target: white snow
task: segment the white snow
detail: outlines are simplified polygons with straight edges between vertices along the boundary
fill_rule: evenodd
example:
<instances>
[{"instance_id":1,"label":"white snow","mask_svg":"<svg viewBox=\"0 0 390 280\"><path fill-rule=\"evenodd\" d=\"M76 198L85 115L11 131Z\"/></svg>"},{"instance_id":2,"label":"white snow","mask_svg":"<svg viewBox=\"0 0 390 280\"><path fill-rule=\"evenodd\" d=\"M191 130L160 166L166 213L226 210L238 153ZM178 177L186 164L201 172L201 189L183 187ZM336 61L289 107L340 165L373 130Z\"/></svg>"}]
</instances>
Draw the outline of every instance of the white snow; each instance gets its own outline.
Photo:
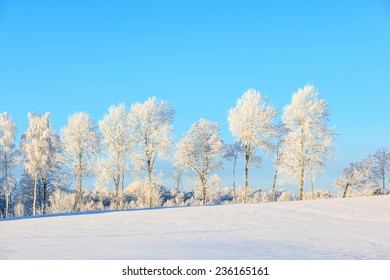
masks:
<instances>
[{"instance_id":1,"label":"white snow","mask_svg":"<svg viewBox=\"0 0 390 280\"><path fill-rule=\"evenodd\" d=\"M77 260L94 259L218 259L304 259L390 259L390 196L355 198L260 204L156 209L150 210L138 210L77 215L61 215L15 220L4 220L0 222L0 259L43 259L73 259Z\"/></svg>"}]
</instances>

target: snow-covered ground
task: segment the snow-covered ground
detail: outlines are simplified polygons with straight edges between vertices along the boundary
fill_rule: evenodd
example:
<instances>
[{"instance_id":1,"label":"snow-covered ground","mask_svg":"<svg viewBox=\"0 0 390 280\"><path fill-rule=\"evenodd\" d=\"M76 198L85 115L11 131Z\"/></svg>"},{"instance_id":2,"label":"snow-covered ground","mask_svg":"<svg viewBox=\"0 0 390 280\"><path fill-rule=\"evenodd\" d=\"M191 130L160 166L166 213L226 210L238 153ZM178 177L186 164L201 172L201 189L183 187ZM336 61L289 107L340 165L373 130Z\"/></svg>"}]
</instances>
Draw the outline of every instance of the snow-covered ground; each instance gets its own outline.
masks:
<instances>
[{"instance_id":1,"label":"snow-covered ground","mask_svg":"<svg viewBox=\"0 0 390 280\"><path fill-rule=\"evenodd\" d=\"M171 208L148 210L139 210L79 215L63 215L4 221L0 221L0 259L73 259L77 260L90 259L200 259L333 259L390 259L390 196L382 196L295 202L180 208Z\"/></svg>"}]
</instances>

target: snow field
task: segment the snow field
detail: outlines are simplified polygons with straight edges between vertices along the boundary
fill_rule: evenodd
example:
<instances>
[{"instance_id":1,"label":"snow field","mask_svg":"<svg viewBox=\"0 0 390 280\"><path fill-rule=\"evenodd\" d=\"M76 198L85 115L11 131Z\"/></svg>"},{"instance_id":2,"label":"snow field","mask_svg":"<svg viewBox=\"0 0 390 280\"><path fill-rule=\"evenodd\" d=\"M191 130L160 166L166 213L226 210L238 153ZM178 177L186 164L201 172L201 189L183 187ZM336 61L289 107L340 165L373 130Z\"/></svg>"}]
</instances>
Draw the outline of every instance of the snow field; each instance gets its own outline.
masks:
<instances>
[{"instance_id":1,"label":"snow field","mask_svg":"<svg viewBox=\"0 0 390 280\"><path fill-rule=\"evenodd\" d=\"M304 260L317 259L321 260L390 259L390 196L351 198L293 202L197 207L171 208L106 212L95 214L59 215L16 220L5 220L0 222L0 259L27 260L31 259L48 260L96 260L145 259L168 260L219 259L226 260L235 259Z\"/></svg>"}]
</instances>

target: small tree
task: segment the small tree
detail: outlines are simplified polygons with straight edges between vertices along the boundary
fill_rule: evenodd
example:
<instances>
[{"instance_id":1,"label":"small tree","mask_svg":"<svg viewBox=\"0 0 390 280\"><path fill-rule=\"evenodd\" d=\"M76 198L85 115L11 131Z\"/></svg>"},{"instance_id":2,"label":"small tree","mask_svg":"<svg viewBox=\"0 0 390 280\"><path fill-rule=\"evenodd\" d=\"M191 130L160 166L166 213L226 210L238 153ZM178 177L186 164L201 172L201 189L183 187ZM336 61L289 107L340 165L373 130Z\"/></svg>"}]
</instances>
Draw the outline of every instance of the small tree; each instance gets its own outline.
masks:
<instances>
[{"instance_id":1,"label":"small tree","mask_svg":"<svg viewBox=\"0 0 390 280\"><path fill-rule=\"evenodd\" d=\"M75 175L75 187L76 191L75 206L75 211L81 211L83 203L83 177L91 173L95 165L95 156L99 149L99 136L95 129L95 125L88 114L81 112L71 115L68 119L68 125L61 130L62 145L64 150L63 155L63 159L71 174Z\"/></svg>"},{"instance_id":2,"label":"small tree","mask_svg":"<svg viewBox=\"0 0 390 280\"><path fill-rule=\"evenodd\" d=\"M311 176L315 176L328 159L332 158L334 138L333 129L328 127L327 124L329 115L328 110L328 104L324 100L320 98L319 93L312 85L308 84L302 89L300 88L297 93L293 94L291 104L285 107L282 119L285 127L288 131L284 140L284 144L281 150L281 171L284 181L293 183L298 182L300 193L299 199L302 200L304 183L309 172Z\"/></svg>"},{"instance_id":3,"label":"small tree","mask_svg":"<svg viewBox=\"0 0 390 280\"><path fill-rule=\"evenodd\" d=\"M191 126L191 129L186 133L181 141L177 145L178 150L175 155L175 157L178 162L183 168L192 170L197 174L201 188L202 196L202 204L206 205L207 189L210 182L209 177L210 173L222 167L222 162L217 160L218 157L222 155L223 143L220 138L220 131L218 123L203 119L202 119Z\"/></svg>"},{"instance_id":4,"label":"small tree","mask_svg":"<svg viewBox=\"0 0 390 280\"><path fill-rule=\"evenodd\" d=\"M233 163L233 192L234 200L235 204L237 202L236 191L236 166L238 159L242 156L244 152L244 148L240 142L237 141L232 144L226 144L224 147L224 152L223 159L234 162Z\"/></svg>"},{"instance_id":5,"label":"small tree","mask_svg":"<svg viewBox=\"0 0 390 280\"><path fill-rule=\"evenodd\" d=\"M132 139L135 145L134 153L132 159L133 165L136 170L146 172L149 184L149 207L153 207L154 203L153 194L155 189L154 174L155 163L158 158L166 159L169 155L173 144L172 125L175 113L176 113L169 103L163 101L159 101L154 97L149 99L142 104L138 103L132 105L128 119L128 122Z\"/></svg>"},{"instance_id":6,"label":"small tree","mask_svg":"<svg viewBox=\"0 0 390 280\"><path fill-rule=\"evenodd\" d=\"M277 136L274 124L274 120L277 115L277 110L267 104L268 100L255 90L249 88L237 102L236 107L229 110L228 116L229 128L231 132L238 140L244 146L245 160L245 203L248 203L248 187L249 181L248 174L250 159L255 155L257 150L261 150L269 153L272 149L272 139Z\"/></svg>"}]
</instances>

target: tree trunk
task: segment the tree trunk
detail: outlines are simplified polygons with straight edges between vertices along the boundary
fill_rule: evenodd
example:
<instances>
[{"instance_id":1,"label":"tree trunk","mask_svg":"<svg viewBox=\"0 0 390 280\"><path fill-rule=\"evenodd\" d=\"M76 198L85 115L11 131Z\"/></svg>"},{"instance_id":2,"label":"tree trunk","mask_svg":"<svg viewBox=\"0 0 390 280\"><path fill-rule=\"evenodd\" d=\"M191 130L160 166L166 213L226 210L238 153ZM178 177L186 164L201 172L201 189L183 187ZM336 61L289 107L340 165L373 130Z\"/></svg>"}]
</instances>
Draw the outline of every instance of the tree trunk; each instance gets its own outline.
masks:
<instances>
[{"instance_id":1,"label":"tree trunk","mask_svg":"<svg viewBox=\"0 0 390 280\"><path fill-rule=\"evenodd\" d=\"M33 216L35 216L36 212L36 205L37 189L37 176L35 176L34 179L34 187L33 202Z\"/></svg>"},{"instance_id":2,"label":"tree trunk","mask_svg":"<svg viewBox=\"0 0 390 280\"><path fill-rule=\"evenodd\" d=\"M236 188L236 168L237 158L234 159L233 174L233 189L234 203L237 203Z\"/></svg>"},{"instance_id":3,"label":"tree trunk","mask_svg":"<svg viewBox=\"0 0 390 280\"><path fill-rule=\"evenodd\" d=\"M206 182L205 178L203 178L202 183L202 188L203 202L203 206L207 205L206 204L207 190Z\"/></svg>"},{"instance_id":4,"label":"tree trunk","mask_svg":"<svg viewBox=\"0 0 390 280\"><path fill-rule=\"evenodd\" d=\"M149 184L149 208L152 208L153 206L153 188L154 190L153 181L153 173L152 175L153 171L152 169L149 165L148 168Z\"/></svg>"},{"instance_id":5,"label":"tree trunk","mask_svg":"<svg viewBox=\"0 0 390 280\"><path fill-rule=\"evenodd\" d=\"M300 172L299 179L300 195L299 200L303 201L303 189L304 181L305 163L305 154L306 156L305 149L305 139L304 128L301 124L301 137L302 135L301 144L301 154L302 158L300 160L300 165L301 169Z\"/></svg>"},{"instance_id":6,"label":"tree trunk","mask_svg":"<svg viewBox=\"0 0 390 280\"><path fill-rule=\"evenodd\" d=\"M75 195L74 211L77 212L81 211L80 210L80 202L79 204L80 198L79 192L80 188L80 174L77 174L76 178Z\"/></svg>"},{"instance_id":7,"label":"tree trunk","mask_svg":"<svg viewBox=\"0 0 390 280\"><path fill-rule=\"evenodd\" d=\"M124 197L124 167L122 167L121 174L121 181L122 187L121 185L122 189L121 194L122 210L124 207L125 200Z\"/></svg>"},{"instance_id":8,"label":"tree trunk","mask_svg":"<svg viewBox=\"0 0 390 280\"><path fill-rule=\"evenodd\" d=\"M79 171L79 173L76 179L76 192L75 207L75 211L79 212L82 211L82 199L83 201L82 192L82 172Z\"/></svg>"},{"instance_id":9,"label":"tree trunk","mask_svg":"<svg viewBox=\"0 0 390 280\"><path fill-rule=\"evenodd\" d=\"M279 162L279 152L280 146L281 144L279 143L277 147L276 153L275 166L275 171L273 183L272 189L273 193L273 201L276 202L276 183L278 174Z\"/></svg>"},{"instance_id":10,"label":"tree trunk","mask_svg":"<svg viewBox=\"0 0 390 280\"><path fill-rule=\"evenodd\" d=\"M119 163L119 153L118 155L118 159L117 172L115 180L114 178L115 190L115 210L119 210L119 187L121 175L121 169Z\"/></svg>"},{"instance_id":11,"label":"tree trunk","mask_svg":"<svg viewBox=\"0 0 390 280\"><path fill-rule=\"evenodd\" d=\"M312 201L314 198L314 177L312 174L311 179L312 193Z\"/></svg>"},{"instance_id":12,"label":"tree trunk","mask_svg":"<svg viewBox=\"0 0 390 280\"><path fill-rule=\"evenodd\" d=\"M348 187L351 185L348 183L345 188L343 195L343 198L346 198L346 193L347 195Z\"/></svg>"},{"instance_id":13,"label":"tree trunk","mask_svg":"<svg viewBox=\"0 0 390 280\"><path fill-rule=\"evenodd\" d=\"M303 191L304 179L304 175L305 167L303 163L301 165L301 169L300 173L299 180L300 193L299 200L303 200Z\"/></svg>"},{"instance_id":14,"label":"tree trunk","mask_svg":"<svg viewBox=\"0 0 390 280\"><path fill-rule=\"evenodd\" d=\"M278 173L278 169L276 166L274 177L272 189L273 195L273 201L276 202L276 182Z\"/></svg>"},{"instance_id":15,"label":"tree trunk","mask_svg":"<svg viewBox=\"0 0 390 280\"><path fill-rule=\"evenodd\" d=\"M79 177L79 208L80 210L78 211L83 211L83 193L82 184L83 178L83 174L81 173Z\"/></svg>"},{"instance_id":16,"label":"tree trunk","mask_svg":"<svg viewBox=\"0 0 390 280\"><path fill-rule=\"evenodd\" d=\"M43 214L46 214L46 210L47 202L46 203L47 197L47 178L42 178L43 186Z\"/></svg>"},{"instance_id":17,"label":"tree trunk","mask_svg":"<svg viewBox=\"0 0 390 280\"><path fill-rule=\"evenodd\" d=\"M9 195L7 191L5 195L6 199L6 205L5 214L5 218L9 218L8 217L9 208L8 210L9 207Z\"/></svg>"},{"instance_id":18,"label":"tree trunk","mask_svg":"<svg viewBox=\"0 0 390 280\"><path fill-rule=\"evenodd\" d=\"M245 190L244 197L245 195L244 202L244 203L248 203L248 180L249 182L248 176L249 162L249 158L250 156L248 152L246 152L245 159Z\"/></svg>"},{"instance_id":19,"label":"tree trunk","mask_svg":"<svg viewBox=\"0 0 390 280\"><path fill-rule=\"evenodd\" d=\"M385 193L385 183L386 177L386 173L384 170L383 175L383 196Z\"/></svg>"},{"instance_id":20,"label":"tree trunk","mask_svg":"<svg viewBox=\"0 0 390 280\"><path fill-rule=\"evenodd\" d=\"M83 159L83 155L81 145L81 143L79 143L79 148L80 152L78 154L78 169L76 181L76 200L75 205L76 203L75 211L82 211L82 205L83 205L82 201L83 199L82 195L82 191L83 171L82 165Z\"/></svg>"},{"instance_id":21,"label":"tree trunk","mask_svg":"<svg viewBox=\"0 0 390 280\"><path fill-rule=\"evenodd\" d=\"M75 197L73 210L76 212L79 210L77 210L78 200L78 193L77 186L75 192Z\"/></svg>"},{"instance_id":22,"label":"tree trunk","mask_svg":"<svg viewBox=\"0 0 390 280\"><path fill-rule=\"evenodd\" d=\"M118 175L116 180L115 181L115 191L116 189L115 196L115 209L118 210L119 210L119 181L120 175Z\"/></svg>"}]
</instances>

